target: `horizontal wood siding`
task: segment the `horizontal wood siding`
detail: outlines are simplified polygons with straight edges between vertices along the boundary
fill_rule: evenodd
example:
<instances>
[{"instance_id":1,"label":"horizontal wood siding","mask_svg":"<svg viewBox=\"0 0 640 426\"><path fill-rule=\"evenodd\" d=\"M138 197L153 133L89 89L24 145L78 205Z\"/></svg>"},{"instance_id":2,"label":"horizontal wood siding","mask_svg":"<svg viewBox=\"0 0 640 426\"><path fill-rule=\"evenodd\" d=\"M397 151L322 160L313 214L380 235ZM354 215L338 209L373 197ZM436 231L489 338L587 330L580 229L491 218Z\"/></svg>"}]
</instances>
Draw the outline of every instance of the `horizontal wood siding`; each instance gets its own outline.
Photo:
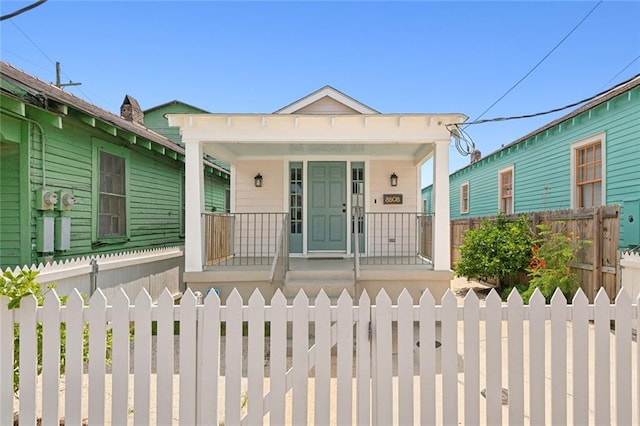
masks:
<instances>
[{"instance_id":1,"label":"horizontal wood siding","mask_svg":"<svg viewBox=\"0 0 640 426\"><path fill-rule=\"evenodd\" d=\"M606 139L606 204L622 204L623 200L640 199L637 188L640 183L640 149L640 87L631 91L515 145L488 156L476 163L454 173L450 177L450 197L451 219L494 215L498 210L498 174L501 169L514 166L514 212L528 212L571 208L571 144L604 132ZM469 215L460 215L460 184L469 181ZM625 232L621 223L621 242Z\"/></svg>"},{"instance_id":2,"label":"horizontal wood siding","mask_svg":"<svg viewBox=\"0 0 640 426\"><path fill-rule=\"evenodd\" d=\"M265 212L284 212L286 209L284 202L285 198L284 191L284 163L280 160L249 160L242 161L237 165L235 176L236 181L235 196L235 212L242 213ZM257 189L254 184L254 176L259 173L263 176L263 186Z\"/></svg>"},{"instance_id":3,"label":"horizontal wood siding","mask_svg":"<svg viewBox=\"0 0 640 426\"><path fill-rule=\"evenodd\" d=\"M370 193L369 200L368 212L418 212L422 209L420 201L418 200L417 189L419 187L418 174L418 170L411 160L392 160L388 161L380 160L371 160L370 164L369 183L370 181L369 189ZM403 204L397 205L387 205L383 204L383 194L402 194L403 198ZM398 177L398 184L395 188L390 185L390 175L395 172Z\"/></svg>"},{"instance_id":4,"label":"horizontal wood siding","mask_svg":"<svg viewBox=\"0 0 640 426\"><path fill-rule=\"evenodd\" d=\"M229 190L229 181L221 178L215 175L207 174L205 176L205 210L209 212L215 211L216 212L225 212L225 193L228 188Z\"/></svg>"},{"instance_id":5,"label":"horizontal wood siding","mask_svg":"<svg viewBox=\"0 0 640 426\"><path fill-rule=\"evenodd\" d=\"M20 144L0 140L0 266L4 265L21 264L20 215L20 182L19 178L20 166Z\"/></svg>"}]
</instances>

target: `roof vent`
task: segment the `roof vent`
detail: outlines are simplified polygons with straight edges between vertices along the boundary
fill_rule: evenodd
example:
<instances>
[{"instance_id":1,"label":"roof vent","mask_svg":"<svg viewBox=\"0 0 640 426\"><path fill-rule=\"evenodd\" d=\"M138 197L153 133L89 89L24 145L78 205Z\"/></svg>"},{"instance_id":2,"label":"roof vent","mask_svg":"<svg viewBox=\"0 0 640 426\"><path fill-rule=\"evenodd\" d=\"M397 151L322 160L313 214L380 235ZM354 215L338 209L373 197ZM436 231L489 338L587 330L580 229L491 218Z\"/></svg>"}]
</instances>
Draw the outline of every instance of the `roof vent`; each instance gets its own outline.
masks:
<instances>
[{"instance_id":1,"label":"roof vent","mask_svg":"<svg viewBox=\"0 0 640 426\"><path fill-rule=\"evenodd\" d=\"M144 114L137 100L129 95L126 95L121 106L120 113L121 117L128 121L134 122L139 124L144 125Z\"/></svg>"}]
</instances>

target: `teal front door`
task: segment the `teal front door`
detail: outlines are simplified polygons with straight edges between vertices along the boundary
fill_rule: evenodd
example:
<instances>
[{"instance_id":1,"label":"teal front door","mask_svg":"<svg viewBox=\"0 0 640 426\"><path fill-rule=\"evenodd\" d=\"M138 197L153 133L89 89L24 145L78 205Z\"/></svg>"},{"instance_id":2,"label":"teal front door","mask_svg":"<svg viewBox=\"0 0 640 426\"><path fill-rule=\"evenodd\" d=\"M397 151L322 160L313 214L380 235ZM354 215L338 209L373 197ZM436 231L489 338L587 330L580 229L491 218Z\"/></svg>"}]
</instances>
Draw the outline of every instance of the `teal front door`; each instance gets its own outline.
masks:
<instances>
[{"instance_id":1,"label":"teal front door","mask_svg":"<svg viewBox=\"0 0 640 426\"><path fill-rule=\"evenodd\" d=\"M308 251L346 251L346 226L347 222L346 203L346 162L308 162L308 169Z\"/></svg>"}]
</instances>

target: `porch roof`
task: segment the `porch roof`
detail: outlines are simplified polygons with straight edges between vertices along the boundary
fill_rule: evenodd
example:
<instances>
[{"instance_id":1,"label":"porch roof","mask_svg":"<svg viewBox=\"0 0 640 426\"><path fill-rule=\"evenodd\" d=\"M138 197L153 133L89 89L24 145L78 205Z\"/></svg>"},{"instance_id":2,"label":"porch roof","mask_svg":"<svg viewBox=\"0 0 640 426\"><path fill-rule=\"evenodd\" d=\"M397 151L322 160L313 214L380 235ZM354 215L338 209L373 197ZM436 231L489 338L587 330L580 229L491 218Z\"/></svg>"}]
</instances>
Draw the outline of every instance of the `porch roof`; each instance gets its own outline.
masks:
<instances>
[{"instance_id":1,"label":"porch roof","mask_svg":"<svg viewBox=\"0 0 640 426\"><path fill-rule=\"evenodd\" d=\"M203 152L234 165L244 159L269 158L280 158L286 156L300 156L337 155L412 159L417 166L432 156L435 141L449 141L450 135L447 125L465 122L467 116L457 113L445 114L354 114L342 115L296 114L168 114L169 126L179 126L184 144L197 143L202 144Z\"/></svg>"}]
</instances>

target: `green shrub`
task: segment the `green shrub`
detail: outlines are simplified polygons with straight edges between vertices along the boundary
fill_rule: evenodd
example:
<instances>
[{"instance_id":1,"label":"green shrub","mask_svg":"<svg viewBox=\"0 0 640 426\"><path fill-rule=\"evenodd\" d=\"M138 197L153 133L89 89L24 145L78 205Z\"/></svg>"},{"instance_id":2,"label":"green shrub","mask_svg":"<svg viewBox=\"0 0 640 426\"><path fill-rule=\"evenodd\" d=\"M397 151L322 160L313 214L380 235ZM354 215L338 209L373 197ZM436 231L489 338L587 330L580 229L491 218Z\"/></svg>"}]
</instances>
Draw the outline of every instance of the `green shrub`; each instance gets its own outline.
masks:
<instances>
[{"instance_id":1,"label":"green shrub","mask_svg":"<svg viewBox=\"0 0 640 426\"><path fill-rule=\"evenodd\" d=\"M525 270L531 258L531 248L533 244L533 238L529 228L526 216L521 216L516 220L510 223L504 214L500 214L495 221L483 220L479 228L467 230L464 236L463 243L459 248L461 257L456 266L455 271L456 275L484 281L491 279L496 279L499 286L504 284L505 279L517 277L518 273Z\"/></svg>"}]
</instances>

